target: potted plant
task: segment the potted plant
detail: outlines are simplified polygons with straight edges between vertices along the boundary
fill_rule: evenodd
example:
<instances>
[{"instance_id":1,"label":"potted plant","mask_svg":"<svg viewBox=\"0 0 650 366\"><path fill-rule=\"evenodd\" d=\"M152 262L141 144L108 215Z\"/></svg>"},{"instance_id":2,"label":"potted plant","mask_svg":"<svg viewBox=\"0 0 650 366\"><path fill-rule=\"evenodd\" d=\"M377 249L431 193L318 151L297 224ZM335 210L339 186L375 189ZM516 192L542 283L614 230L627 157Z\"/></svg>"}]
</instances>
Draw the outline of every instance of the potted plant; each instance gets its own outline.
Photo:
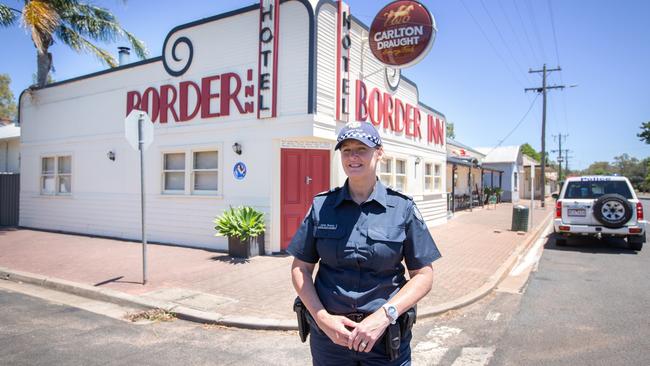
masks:
<instances>
[{"instance_id":1,"label":"potted plant","mask_svg":"<svg viewBox=\"0 0 650 366\"><path fill-rule=\"evenodd\" d=\"M501 201L501 196L503 192L503 189L499 187L495 187L493 190L493 194L496 195L497 199L497 203L500 203Z\"/></svg>"},{"instance_id":2,"label":"potted plant","mask_svg":"<svg viewBox=\"0 0 650 366\"><path fill-rule=\"evenodd\" d=\"M264 236L265 226L263 213L249 206L240 206L226 210L214 220L215 228L217 232L216 236L228 236L228 254L233 257L246 258L264 254Z\"/></svg>"},{"instance_id":3,"label":"potted plant","mask_svg":"<svg viewBox=\"0 0 650 366\"><path fill-rule=\"evenodd\" d=\"M489 202L490 197L494 194L494 192L493 188L489 186L485 186L483 190L484 204L488 204Z\"/></svg>"}]
</instances>

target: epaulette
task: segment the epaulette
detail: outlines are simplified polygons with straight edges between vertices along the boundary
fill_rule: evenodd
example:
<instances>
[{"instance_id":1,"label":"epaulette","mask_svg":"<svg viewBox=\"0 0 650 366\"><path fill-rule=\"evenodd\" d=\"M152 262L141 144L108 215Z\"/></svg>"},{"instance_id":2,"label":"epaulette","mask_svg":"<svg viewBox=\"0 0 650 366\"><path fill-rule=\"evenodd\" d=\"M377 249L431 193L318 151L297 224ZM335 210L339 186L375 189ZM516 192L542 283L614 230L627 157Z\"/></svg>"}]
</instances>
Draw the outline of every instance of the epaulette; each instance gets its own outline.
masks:
<instances>
[{"instance_id":1,"label":"epaulette","mask_svg":"<svg viewBox=\"0 0 650 366\"><path fill-rule=\"evenodd\" d=\"M405 199L413 201L412 200L414 199L412 197L401 192L395 190L389 187L386 187L388 193L401 197Z\"/></svg>"},{"instance_id":2,"label":"epaulette","mask_svg":"<svg viewBox=\"0 0 650 366\"><path fill-rule=\"evenodd\" d=\"M325 196L338 191L341 190L341 187L336 187L329 190L321 192L315 195L316 196Z\"/></svg>"}]
</instances>

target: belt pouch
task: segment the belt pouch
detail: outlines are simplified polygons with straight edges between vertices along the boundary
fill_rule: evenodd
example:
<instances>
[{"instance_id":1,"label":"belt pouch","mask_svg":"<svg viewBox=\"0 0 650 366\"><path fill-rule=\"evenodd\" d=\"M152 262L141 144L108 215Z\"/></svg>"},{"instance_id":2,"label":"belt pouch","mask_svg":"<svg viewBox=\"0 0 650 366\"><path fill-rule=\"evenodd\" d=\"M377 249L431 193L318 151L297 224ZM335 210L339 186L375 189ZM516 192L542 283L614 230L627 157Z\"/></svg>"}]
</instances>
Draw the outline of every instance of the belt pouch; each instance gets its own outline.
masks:
<instances>
[{"instance_id":1,"label":"belt pouch","mask_svg":"<svg viewBox=\"0 0 650 366\"><path fill-rule=\"evenodd\" d=\"M299 333L300 338L303 343L305 342L310 331L310 326L307 320L308 311L298 296L295 298L293 309L296 313L297 317Z\"/></svg>"},{"instance_id":2,"label":"belt pouch","mask_svg":"<svg viewBox=\"0 0 650 366\"><path fill-rule=\"evenodd\" d=\"M400 354L401 337L400 324L398 323L389 325L386 331L385 338L385 342L386 352L390 359L392 361L398 358Z\"/></svg>"}]
</instances>

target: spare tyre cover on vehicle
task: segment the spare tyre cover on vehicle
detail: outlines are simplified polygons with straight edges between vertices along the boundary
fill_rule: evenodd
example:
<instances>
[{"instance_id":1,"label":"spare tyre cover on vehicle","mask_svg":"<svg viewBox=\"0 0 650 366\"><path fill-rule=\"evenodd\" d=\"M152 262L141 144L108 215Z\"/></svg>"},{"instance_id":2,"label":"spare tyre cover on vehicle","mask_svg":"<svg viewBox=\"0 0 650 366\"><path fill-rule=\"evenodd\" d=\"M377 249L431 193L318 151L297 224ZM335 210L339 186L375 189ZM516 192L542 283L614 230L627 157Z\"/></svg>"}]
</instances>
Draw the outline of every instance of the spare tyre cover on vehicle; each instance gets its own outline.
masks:
<instances>
[{"instance_id":1,"label":"spare tyre cover on vehicle","mask_svg":"<svg viewBox=\"0 0 650 366\"><path fill-rule=\"evenodd\" d=\"M618 194L606 194L597 199L593 207L593 213L595 218L606 227L611 228L619 228L625 225L632 217L632 208L626 198Z\"/></svg>"}]
</instances>

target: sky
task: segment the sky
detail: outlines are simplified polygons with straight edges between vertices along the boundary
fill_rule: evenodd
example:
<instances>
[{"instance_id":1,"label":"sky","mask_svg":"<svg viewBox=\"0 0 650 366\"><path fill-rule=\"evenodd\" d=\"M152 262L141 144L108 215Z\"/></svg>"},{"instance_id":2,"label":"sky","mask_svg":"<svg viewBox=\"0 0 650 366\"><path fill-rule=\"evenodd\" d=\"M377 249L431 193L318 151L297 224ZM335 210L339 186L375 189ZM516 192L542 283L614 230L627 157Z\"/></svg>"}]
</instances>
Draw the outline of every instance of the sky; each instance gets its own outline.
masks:
<instances>
[{"instance_id":1,"label":"sky","mask_svg":"<svg viewBox=\"0 0 650 366\"><path fill-rule=\"evenodd\" d=\"M529 73L530 69L540 71L545 63L549 69L562 68L547 75L547 85L564 85L568 88L548 90L547 97L546 148L552 161L557 158L558 136L563 135L562 149L569 149L569 169L584 169L595 161L610 161L624 153L640 159L650 156L650 146L639 141L640 124L650 120L650 32L647 26L647 16L650 12L650 0L468 0L442 1L422 0L435 19L438 31L431 51L422 62L401 71L418 85L420 101L443 113L455 127L456 140L473 147L489 147L528 144L541 151L542 119L542 97L523 89L542 87L541 73ZM160 56L165 35L175 26L249 5L255 1L160 0L155 2L140 0L98 0L91 3L107 8L117 16L123 27L145 42L152 57ZM36 53L28 33L20 26L0 29L0 39L4 50L0 59L0 73L10 74L15 99L32 83L36 68ZM59 42L49 49L53 54L54 80L61 81L107 68L92 55L75 53ZM349 0L352 14L368 25L387 0ZM2 4L19 8L23 0L0 0ZM117 57L117 48L126 41L103 46Z\"/></svg>"}]
</instances>

